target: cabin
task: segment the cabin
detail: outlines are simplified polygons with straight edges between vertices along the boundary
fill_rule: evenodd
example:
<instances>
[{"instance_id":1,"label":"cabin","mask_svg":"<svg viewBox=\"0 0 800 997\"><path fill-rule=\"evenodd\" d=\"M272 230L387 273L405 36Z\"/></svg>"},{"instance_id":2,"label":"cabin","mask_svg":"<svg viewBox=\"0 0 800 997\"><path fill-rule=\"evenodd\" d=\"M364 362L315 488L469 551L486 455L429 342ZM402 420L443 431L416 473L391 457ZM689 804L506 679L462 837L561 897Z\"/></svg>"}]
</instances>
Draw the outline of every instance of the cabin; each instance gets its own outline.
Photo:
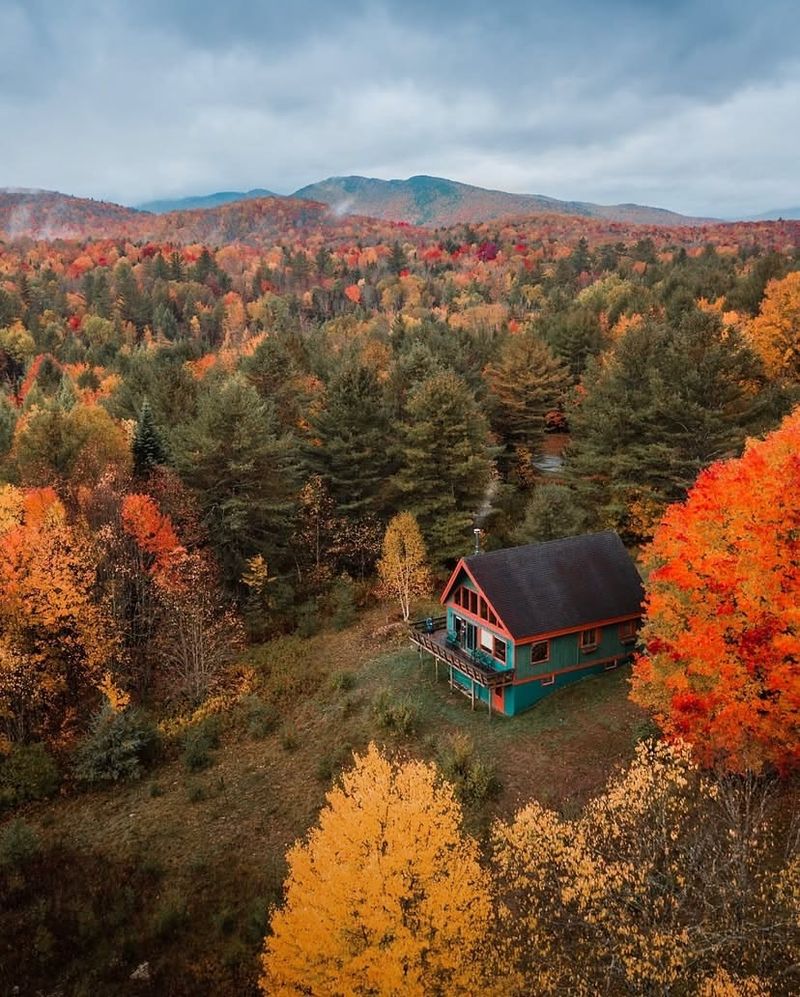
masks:
<instances>
[{"instance_id":1,"label":"cabin","mask_svg":"<svg viewBox=\"0 0 800 997\"><path fill-rule=\"evenodd\" d=\"M441 665L447 667L451 688L464 692L475 703L484 703L490 710L510 717L530 708L557 688L627 663L631 658L642 616L643 586L637 569L617 533L608 531L470 555L459 560L441 596L446 615L412 624L411 642L434 657L437 674Z\"/></svg>"}]
</instances>

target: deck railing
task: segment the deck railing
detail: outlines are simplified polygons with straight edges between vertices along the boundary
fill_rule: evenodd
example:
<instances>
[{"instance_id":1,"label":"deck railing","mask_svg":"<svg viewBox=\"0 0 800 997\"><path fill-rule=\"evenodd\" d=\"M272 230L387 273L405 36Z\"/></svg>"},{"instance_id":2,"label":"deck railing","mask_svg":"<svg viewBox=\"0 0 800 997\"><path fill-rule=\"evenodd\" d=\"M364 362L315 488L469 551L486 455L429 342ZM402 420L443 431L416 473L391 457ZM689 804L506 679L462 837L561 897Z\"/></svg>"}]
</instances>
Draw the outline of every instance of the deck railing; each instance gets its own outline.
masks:
<instances>
[{"instance_id":1,"label":"deck railing","mask_svg":"<svg viewBox=\"0 0 800 997\"><path fill-rule=\"evenodd\" d=\"M432 619L417 621L410 626L410 640L422 650L426 651L486 688L495 688L511 684L514 677L514 668L498 668L489 657L478 650L471 652L448 640L444 641L433 635L446 628L446 617L438 617Z\"/></svg>"}]
</instances>

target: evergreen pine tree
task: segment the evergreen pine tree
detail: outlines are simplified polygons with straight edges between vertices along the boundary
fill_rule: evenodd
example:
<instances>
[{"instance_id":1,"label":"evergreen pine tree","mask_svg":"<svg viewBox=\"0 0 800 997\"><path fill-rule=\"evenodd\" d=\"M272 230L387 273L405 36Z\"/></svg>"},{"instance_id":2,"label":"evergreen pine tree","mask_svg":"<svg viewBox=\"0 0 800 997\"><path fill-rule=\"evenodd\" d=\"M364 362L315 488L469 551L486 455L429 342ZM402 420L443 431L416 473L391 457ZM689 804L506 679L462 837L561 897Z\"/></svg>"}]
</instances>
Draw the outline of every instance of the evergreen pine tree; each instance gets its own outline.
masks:
<instances>
[{"instance_id":1,"label":"evergreen pine tree","mask_svg":"<svg viewBox=\"0 0 800 997\"><path fill-rule=\"evenodd\" d=\"M244 358L241 365L241 369L247 379L255 388L261 397L274 403L278 417L282 425L288 428L297 426L305 407L303 393L300 389L297 364L283 337L275 334L270 334L257 347L251 355Z\"/></svg>"},{"instance_id":2,"label":"evergreen pine tree","mask_svg":"<svg viewBox=\"0 0 800 997\"><path fill-rule=\"evenodd\" d=\"M487 442L489 427L471 392L456 374L445 370L425 380L412 391L407 403L407 420L403 427L401 444L402 466L396 477L396 484L402 494L402 505L415 514L428 544L433 559L441 563L464 554L469 549L474 519L485 496L492 469L491 455Z\"/></svg>"},{"instance_id":3,"label":"evergreen pine tree","mask_svg":"<svg viewBox=\"0 0 800 997\"><path fill-rule=\"evenodd\" d=\"M313 420L311 430L315 441L307 450L310 470L321 475L334 499L338 513L353 518L380 513L385 505L385 484L391 468L390 433L382 390L374 371L356 361L346 361L344 368L334 377L329 387L325 407Z\"/></svg>"},{"instance_id":4,"label":"evergreen pine tree","mask_svg":"<svg viewBox=\"0 0 800 997\"><path fill-rule=\"evenodd\" d=\"M767 427L782 411L783 399L767 387L758 359L735 332L723 329L717 317L694 310L677 326L649 323L632 328L603 361L591 363L584 380L585 395L569 418L574 440L567 453L566 469L579 494L581 506L594 512L597 526L612 526L635 540L646 539L667 504L681 500L701 469L714 461L739 454L746 435Z\"/></svg>"},{"instance_id":5,"label":"evergreen pine tree","mask_svg":"<svg viewBox=\"0 0 800 997\"><path fill-rule=\"evenodd\" d=\"M282 433L272 405L261 399L255 389L239 374L222 381L211 379L199 400L197 417L177 431L175 461L184 481L197 497L204 515L204 521L228 587L235 590L240 584L249 559L260 554L279 571L291 530L298 480L295 442L291 436Z\"/></svg>"},{"instance_id":6,"label":"evergreen pine tree","mask_svg":"<svg viewBox=\"0 0 800 997\"><path fill-rule=\"evenodd\" d=\"M132 451L134 471L135 476L139 478L147 477L156 466L167 463L167 453L166 448L155 422L149 403L146 398L143 403L132 441Z\"/></svg>"},{"instance_id":7,"label":"evergreen pine tree","mask_svg":"<svg viewBox=\"0 0 800 997\"><path fill-rule=\"evenodd\" d=\"M536 331L552 349L555 355L567 364L573 376L577 379L583 373L590 358L599 354L605 346L604 334L597 315L593 314L591 310L579 306L568 310L555 309L552 314L538 322Z\"/></svg>"},{"instance_id":8,"label":"evergreen pine tree","mask_svg":"<svg viewBox=\"0 0 800 997\"><path fill-rule=\"evenodd\" d=\"M508 446L534 447L544 433L546 413L560 406L564 401L570 381L569 372L562 362L554 357L549 347L531 332L509 337L496 363L487 367L485 374L489 389L493 427Z\"/></svg>"}]
</instances>

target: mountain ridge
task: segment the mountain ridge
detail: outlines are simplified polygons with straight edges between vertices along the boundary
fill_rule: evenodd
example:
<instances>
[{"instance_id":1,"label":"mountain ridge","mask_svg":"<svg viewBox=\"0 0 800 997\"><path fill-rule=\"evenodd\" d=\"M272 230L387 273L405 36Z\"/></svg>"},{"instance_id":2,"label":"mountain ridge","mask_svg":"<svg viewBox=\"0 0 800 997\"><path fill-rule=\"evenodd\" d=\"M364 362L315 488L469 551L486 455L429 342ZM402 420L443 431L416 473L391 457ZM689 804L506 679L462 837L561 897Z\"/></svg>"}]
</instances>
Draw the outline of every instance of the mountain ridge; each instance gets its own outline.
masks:
<instances>
[{"instance_id":1,"label":"mountain ridge","mask_svg":"<svg viewBox=\"0 0 800 997\"><path fill-rule=\"evenodd\" d=\"M582 201L566 201L540 194L519 194L466 184L445 178L419 175L405 179L382 180L377 178L350 175L330 178L300 188L289 196L320 201L329 204L335 213L348 214L352 213L418 225L438 227L461 223L488 221L516 215L544 213L566 214L639 224L684 225L701 225L714 222L718 219L687 216L662 208L628 203L613 205L603 205Z\"/></svg>"},{"instance_id":2,"label":"mountain ridge","mask_svg":"<svg viewBox=\"0 0 800 997\"><path fill-rule=\"evenodd\" d=\"M175 211L196 210L204 210L239 201L266 198L276 198L282 196L265 188L254 188L246 192L236 191L220 191L209 194L183 197L158 199L134 205L134 210L145 211L155 214L163 214Z\"/></svg>"},{"instance_id":3,"label":"mountain ridge","mask_svg":"<svg viewBox=\"0 0 800 997\"><path fill-rule=\"evenodd\" d=\"M180 245L199 243L218 246L234 243L262 246L288 239L324 238L333 244L357 240L397 238L386 233L393 228L403 228L403 238L418 242L446 237L466 238L457 227L469 224L483 230L482 238L493 238L491 225L533 225L550 238L556 230L562 238L612 241L624 235L629 238L677 239L682 244L701 244L705 240L725 240L736 225L751 225L754 239L770 237L766 230L800 241L800 221L718 221L699 223L671 213L645 214L629 214L642 206L619 205L619 211L628 213L622 221L603 214L591 215L585 202L560 202L532 195L523 203L493 202L490 207L503 213L496 219L489 210L487 220L464 219L463 190L442 179L422 178L409 186L407 181L374 181L381 196L386 183L400 201L390 202L381 216L367 213L362 195L364 178L335 178L323 192L302 188L301 193L326 193L327 202L291 196L278 196L230 201L217 206L155 214L117 204L47 191L0 189L0 239L28 238L49 241L61 239L125 239L140 242L152 241ZM447 209L458 219L445 226L415 224L398 218L398 205L414 217L440 215Z\"/></svg>"},{"instance_id":4,"label":"mountain ridge","mask_svg":"<svg viewBox=\"0 0 800 997\"><path fill-rule=\"evenodd\" d=\"M383 179L358 175L333 176L304 186L287 195L281 195L259 188L248 191L225 191L182 198L154 200L135 205L136 209L161 214L175 211L204 210L239 201L263 197L311 200L327 204L337 216L356 214L380 219L430 227L445 227L453 224L489 221L504 217L543 213L565 214L638 224L679 225L700 225L720 221L716 218L689 216L663 208L631 202L607 205L586 201L560 199L541 194L520 194L468 184L446 178L422 174L403 179Z\"/></svg>"}]
</instances>

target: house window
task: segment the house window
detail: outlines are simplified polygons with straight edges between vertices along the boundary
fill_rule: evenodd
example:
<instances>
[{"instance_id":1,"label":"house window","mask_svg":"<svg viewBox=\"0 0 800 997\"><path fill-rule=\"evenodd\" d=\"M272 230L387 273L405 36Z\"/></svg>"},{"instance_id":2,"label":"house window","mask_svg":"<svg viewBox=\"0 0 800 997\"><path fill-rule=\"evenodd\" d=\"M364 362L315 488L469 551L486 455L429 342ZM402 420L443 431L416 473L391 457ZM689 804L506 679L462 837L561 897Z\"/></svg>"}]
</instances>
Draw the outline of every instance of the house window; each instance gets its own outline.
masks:
<instances>
[{"instance_id":1,"label":"house window","mask_svg":"<svg viewBox=\"0 0 800 997\"><path fill-rule=\"evenodd\" d=\"M491 653L493 646L493 634L488 630L481 628L480 633L480 646Z\"/></svg>"},{"instance_id":2,"label":"house window","mask_svg":"<svg viewBox=\"0 0 800 997\"><path fill-rule=\"evenodd\" d=\"M549 659L549 641L541 641L532 645L531 650L531 663L536 664L544 662Z\"/></svg>"},{"instance_id":3,"label":"house window","mask_svg":"<svg viewBox=\"0 0 800 997\"><path fill-rule=\"evenodd\" d=\"M498 622L497 618L493 611L490 608L488 611L488 620L492 625L497 626Z\"/></svg>"},{"instance_id":4,"label":"house window","mask_svg":"<svg viewBox=\"0 0 800 997\"><path fill-rule=\"evenodd\" d=\"M487 605L485 600L482 596L480 599L480 610L479 614L481 619L488 620L488 610Z\"/></svg>"},{"instance_id":5,"label":"house window","mask_svg":"<svg viewBox=\"0 0 800 997\"><path fill-rule=\"evenodd\" d=\"M474 615L478 615L478 596L476 592L468 589L469 603L469 609Z\"/></svg>"},{"instance_id":6,"label":"house window","mask_svg":"<svg viewBox=\"0 0 800 997\"><path fill-rule=\"evenodd\" d=\"M494 639L493 656L499 661L505 664L506 662L506 642L496 637Z\"/></svg>"},{"instance_id":7,"label":"house window","mask_svg":"<svg viewBox=\"0 0 800 997\"><path fill-rule=\"evenodd\" d=\"M631 643L635 641L637 633L638 620L629 620L621 623L618 630L619 640L623 643Z\"/></svg>"},{"instance_id":8,"label":"house window","mask_svg":"<svg viewBox=\"0 0 800 997\"><path fill-rule=\"evenodd\" d=\"M541 679L541 685L546 686L553 685L555 681L555 674L550 675Z\"/></svg>"},{"instance_id":9,"label":"house window","mask_svg":"<svg viewBox=\"0 0 800 997\"><path fill-rule=\"evenodd\" d=\"M599 644L599 636L600 632L599 628L590 628L581 632L580 637L580 646L582 650L587 651L595 649Z\"/></svg>"}]
</instances>

